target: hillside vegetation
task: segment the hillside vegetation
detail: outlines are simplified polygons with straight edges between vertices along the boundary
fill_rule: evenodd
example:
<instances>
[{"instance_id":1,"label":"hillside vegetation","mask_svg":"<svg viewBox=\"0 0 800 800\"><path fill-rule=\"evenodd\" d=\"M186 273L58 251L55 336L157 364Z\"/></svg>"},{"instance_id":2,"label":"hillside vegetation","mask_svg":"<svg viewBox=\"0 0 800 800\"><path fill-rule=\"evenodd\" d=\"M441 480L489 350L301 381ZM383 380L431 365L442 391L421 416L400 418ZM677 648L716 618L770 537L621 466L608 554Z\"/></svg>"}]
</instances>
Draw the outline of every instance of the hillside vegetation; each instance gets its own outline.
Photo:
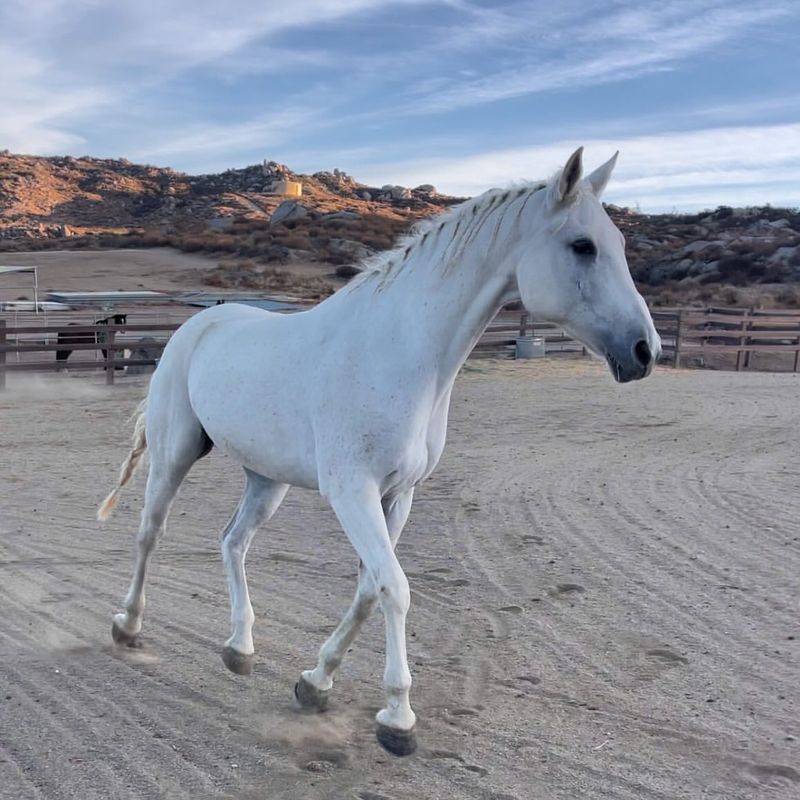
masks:
<instances>
[{"instance_id":1,"label":"hillside vegetation","mask_svg":"<svg viewBox=\"0 0 800 800\"><path fill-rule=\"evenodd\" d=\"M363 257L388 247L417 220L440 212L461 199L440 195L434 187L367 186L338 170L302 176L273 161L212 175L191 176L166 168L134 164L126 160L16 155L0 152L0 250L167 246L219 256L220 265L205 276L209 285L285 291L291 287L308 296L323 296L337 284L321 276L336 269L341 279L352 275ZM767 207L734 209L726 207L691 215L649 215L609 205L609 214L626 236L628 262L641 289L653 304L717 303L747 305L800 306L800 213L796 210ZM302 182L302 197L288 199L273 190L280 181ZM298 279L292 264L320 264L319 277Z\"/></svg>"}]
</instances>

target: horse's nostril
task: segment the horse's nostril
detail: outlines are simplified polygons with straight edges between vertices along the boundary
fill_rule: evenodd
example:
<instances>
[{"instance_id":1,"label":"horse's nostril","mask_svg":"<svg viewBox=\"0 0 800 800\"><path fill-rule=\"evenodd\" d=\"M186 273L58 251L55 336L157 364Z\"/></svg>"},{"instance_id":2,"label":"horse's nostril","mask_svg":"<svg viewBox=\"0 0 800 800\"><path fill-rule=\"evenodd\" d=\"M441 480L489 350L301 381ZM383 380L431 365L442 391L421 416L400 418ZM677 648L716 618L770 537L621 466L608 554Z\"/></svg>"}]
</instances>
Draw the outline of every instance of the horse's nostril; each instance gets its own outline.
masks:
<instances>
[{"instance_id":1,"label":"horse's nostril","mask_svg":"<svg viewBox=\"0 0 800 800\"><path fill-rule=\"evenodd\" d=\"M633 349L634 357L641 366L646 367L650 365L652 358L652 354L649 346L646 340L642 339L637 342Z\"/></svg>"}]
</instances>

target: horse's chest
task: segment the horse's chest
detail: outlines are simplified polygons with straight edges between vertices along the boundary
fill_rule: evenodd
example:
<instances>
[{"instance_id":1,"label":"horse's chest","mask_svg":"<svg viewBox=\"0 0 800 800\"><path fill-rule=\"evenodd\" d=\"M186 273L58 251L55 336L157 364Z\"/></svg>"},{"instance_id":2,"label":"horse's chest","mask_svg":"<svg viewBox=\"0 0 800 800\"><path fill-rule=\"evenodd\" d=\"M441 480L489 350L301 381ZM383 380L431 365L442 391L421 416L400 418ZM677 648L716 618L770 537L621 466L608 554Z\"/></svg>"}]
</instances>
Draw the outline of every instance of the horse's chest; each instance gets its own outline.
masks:
<instances>
[{"instance_id":1,"label":"horse's chest","mask_svg":"<svg viewBox=\"0 0 800 800\"><path fill-rule=\"evenodd\" d=\"M430 419L425 427L414 436L408 438L408 445L403 451L404 457L398 459L398 465L397 476L405 486L412 486L427 478L437 466L443 451L446 432L446 415L435 414Z\"/></svg>"}]
</instances>

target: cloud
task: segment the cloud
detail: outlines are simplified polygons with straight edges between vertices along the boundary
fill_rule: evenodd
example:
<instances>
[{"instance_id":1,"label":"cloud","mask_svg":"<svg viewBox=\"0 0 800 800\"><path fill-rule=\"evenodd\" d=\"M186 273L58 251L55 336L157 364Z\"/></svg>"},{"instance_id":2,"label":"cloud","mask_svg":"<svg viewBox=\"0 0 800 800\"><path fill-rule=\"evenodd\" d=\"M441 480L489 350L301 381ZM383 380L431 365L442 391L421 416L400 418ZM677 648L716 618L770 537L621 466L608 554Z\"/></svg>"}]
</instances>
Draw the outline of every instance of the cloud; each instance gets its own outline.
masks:
<instances>
[{"instance_id":1,"label":"cloud","mask_svg":"<svg viewBox=\"0 0 800 800\"><path fill-rule=\"evenodd\" d=\"M219 161L219 154L223 152L230 155L231 160L235 160L237 154L260 148L273 148L294 137L297 126L312 123L318 112L312 108L294 107L267 114L242 122L216 124L204 122L176 131L160 132L158 139L133 151L131 157L135 159L166 160L179 156L184 159L207 159L212 156Z\"/></svg>"},{"instance_id":2,"label":"cloud","mask_svg":"<svg viewBox=\"0 0 800 800\"><path fill-rule=\"evenodd\" d=\"M0 108L0 147L39 153L64 152L90 139L93 130L119 115L133 120L135 106L142 106L138 133L146 135L161 122L154 96L189 71L216 65L231 75L255 68L250 47L257 42L264 45L263 60L286 70L301 64L321 66L326 56L323 52L287 55L280 38L288 31L374 11L401 0L308 0L292 3L239 0L233 7L214 0L127 0L105 4L90 0L5 0L0 7ZM206 125L197 115L187 125L194 132L184 136L188 149L202 149L214 140L224 149L220 126L209 125L205 136L195 129ZM246 137L256 138L263 119L231 124L232 142L237 148Z\"/></svg>"},{"instance_id":3,"label":"cloud","mask_svg":"<svg viewBox=\"0 0 800 800\"><path fill-rule=\"evenodd\" d=\"M451 79L449 86L439 86L432 92L424 82L411 89L416 98L407 108L408 113L437 113L554 90L619 82L675 67L681 61L711 49L744 33L752 34L758 25L793 13L793 7L784 2L769 2L758 5L726 2L700 4L672 0L646 7L628 8L596 16L596 7L575 8L571 17L565 10L554 31L547 32L547 23L532 8L530 17L507 18L499 30L495 25L495 35L504 38L514 37L518 42L529 42L531 36L538 35L535 46L529 46L529 55L519 57L511 68L497 70L472 80ZM455 41L462 44L480 38L485 15L477 14L473 27L455 34ZM513 22L517 23L515 36Z\"/></svg>"},{"instance_id":4,"label":"cloud","mask_svg":"<svg viewBox=\"0 0 800 800\"><path fill-rule=\"evenodd\" d=\"M577 140L574 131L593 131L589 154L603 160L620 145L624 155L609 196L619 202L655 207L679 202L715 205L715 199L740 190L743 202L764 190L796 198L797 152L789 142L797 126L776 124L800 118L800 108L790 81L792 61L763 46L765 36L789 38L799 14L795 0L660 0L634 4L626 0L310 0L289 3L266 0L241 0L227 5L215 0L4 0L0 5L0 148L37 153L85 152L136 158L193 171L210 171L270 156L301 170L343 167L368 183L428 183L457 194L472 194L530 173L536 178L559 166ZM599 109L591 87L657 74L664 102L647 96L647 80L619 88L619 107ZM724 90L701 78L741 45L744 67ZM555 143L527 147L535 123L537 141ZM762 88L765 75L772 75L774 89Z\"/></svg>"},{"instance_id":5,"label":"cloud","mask_svg":"<svg viewBox=\"0 0 800 800\"><path fill-rule=\"evenodd\" d=\"M617 149L621 150L620 160L607 193L609 202L632 206L638 204L645 210L657 210L679 205L699 208L719 205L719 197L737 195L739 206L759 202L771 191L779 193L782 201L800 205L800 122L782 125L724 127L615 139L568 140L556 143L483 152L460 158L429 159L395 164L373 164L359 171L359 178L369 183L383 184L389 182L412 186L427 182L435 184L440 191L457 195L474 195L494 186L502 186L521 178L543 178L561 166L576 146L585 145L587 170L604 161Z\"/></svg>"}]
</instances>

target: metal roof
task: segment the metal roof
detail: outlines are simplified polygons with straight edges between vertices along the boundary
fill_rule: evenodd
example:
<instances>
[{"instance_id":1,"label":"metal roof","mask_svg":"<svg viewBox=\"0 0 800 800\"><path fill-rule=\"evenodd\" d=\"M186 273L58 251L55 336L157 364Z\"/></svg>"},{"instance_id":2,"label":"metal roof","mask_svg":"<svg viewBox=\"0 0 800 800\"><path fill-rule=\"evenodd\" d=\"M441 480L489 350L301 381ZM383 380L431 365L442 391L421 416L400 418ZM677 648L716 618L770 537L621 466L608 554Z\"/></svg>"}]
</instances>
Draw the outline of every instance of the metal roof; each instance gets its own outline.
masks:
<instances>
[{"instance_id":1,"label":"metal roof","mask_svg":"<svg viewBox=\"0 0 800 800\"><path fill-rule=\"evenodd\" d=\"M135 291L85 292L71 292L57 291L48 293L48 299L74 306L79 305L108 305L116 303L130 303L154 301L165 303L174 300L171 295L163 292L141 290Z\"/></svg>"},{"instance_id":2,"label":"metal roof","mask_svg":"<svg viewBox=\"0 0 800 800\"><path fill-rule=\"evenodd\" d=\"M22 272L31 272L36 273L37 267L35 266L0 266L0 274Z\"/></svg>"}]
</instances>

